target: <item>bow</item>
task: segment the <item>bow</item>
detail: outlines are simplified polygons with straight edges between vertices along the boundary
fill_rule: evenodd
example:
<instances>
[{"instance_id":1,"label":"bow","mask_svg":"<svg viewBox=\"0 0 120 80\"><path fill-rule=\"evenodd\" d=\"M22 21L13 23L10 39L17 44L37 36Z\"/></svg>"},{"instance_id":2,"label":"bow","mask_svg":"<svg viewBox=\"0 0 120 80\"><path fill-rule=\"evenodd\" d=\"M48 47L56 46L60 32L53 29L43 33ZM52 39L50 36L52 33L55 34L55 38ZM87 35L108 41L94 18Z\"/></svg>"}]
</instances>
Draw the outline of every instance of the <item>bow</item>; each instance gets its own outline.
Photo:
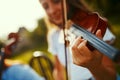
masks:
<instances>
[{"instance_id":1,"label":"bow","mask_svg":"<svg viewBox=\"0 0 120 80\"><path fill-rule=\"evenodd\" d=\"M66 26L67 20L67 11L66 0L61 0L62 2L61 1L62 12L63 26L65 27L63 27L64 41L64 47L65 59L65 63L66 67L65 65L66 75L66 80L69 80L68 73L68 61L67 48L66 48L68 44L68 42L66 40L66 33L65 29L67 25Z\"/></svg>"}]
</instances>

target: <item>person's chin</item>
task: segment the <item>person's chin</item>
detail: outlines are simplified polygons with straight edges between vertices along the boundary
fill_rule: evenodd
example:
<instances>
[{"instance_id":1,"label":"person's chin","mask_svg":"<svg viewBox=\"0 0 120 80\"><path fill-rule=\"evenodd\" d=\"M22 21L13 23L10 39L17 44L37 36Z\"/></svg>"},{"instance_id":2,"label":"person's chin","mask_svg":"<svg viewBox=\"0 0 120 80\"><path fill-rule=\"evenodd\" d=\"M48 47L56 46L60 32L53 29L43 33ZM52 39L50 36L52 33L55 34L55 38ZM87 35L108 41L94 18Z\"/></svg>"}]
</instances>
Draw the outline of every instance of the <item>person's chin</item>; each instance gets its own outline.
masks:
<instances>
[{"instance_id":1,"label":"person's chin","mask_svg":"<svg viewBox=\"0 0 120 80\"><path fill-rule=\"evenodd\" d=\"M54 24L58 26L62 26L64 24L61 22L54 22Z\"/></svg>"},{"instance_id":2,"label":"person's chin","mask_svg":"<svg viewBox=\"0 0 120 80\"><path fill-rule=\"evenodd\" d=\"M56 21L50 20L51 22L60 28L63 28L63 24L62 21Z\"/></svg>"},{"instance_id":3,"label":"person's chin","mask_svg":"<svg viewBox=\"0 0 120 80\"><path fill-rule=\"evenodd\" d=\"M59 28L63 28L64 26L64 24L62 23L58 23L56 24Z\"/></svg>"}]
</instances>

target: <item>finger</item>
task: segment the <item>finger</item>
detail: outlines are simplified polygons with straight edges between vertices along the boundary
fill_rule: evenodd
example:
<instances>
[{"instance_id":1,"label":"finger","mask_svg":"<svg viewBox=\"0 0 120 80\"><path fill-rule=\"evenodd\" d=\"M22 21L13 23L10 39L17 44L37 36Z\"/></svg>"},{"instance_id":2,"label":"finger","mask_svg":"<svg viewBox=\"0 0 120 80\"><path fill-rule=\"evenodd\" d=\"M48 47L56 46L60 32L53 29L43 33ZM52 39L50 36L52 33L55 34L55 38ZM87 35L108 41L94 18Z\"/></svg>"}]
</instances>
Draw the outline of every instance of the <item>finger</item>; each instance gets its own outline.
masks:
<instances>
[{"instance_id":1,"label":"finger","mask_svg":"<svg viewBox=\"0 0 120 80\"><path fill-rule=\"evenodd\" d=\"M75 58L76 57L79 55L79 52L80 54L78 46L80 45L83 40L83 39L80 38L82 37L78 37L75 41L72 47L71 46L72 50L72 52Z\"/></svg>"},{"instance_id":2,"label":"finger","mask_svg":"<svg viewBox=\"0 0 120 80\"><path fill-rule=\"evenodd\" d=\"M78 45L84 40L80 38L82 37L77 37L73 43L72 46L73 48L78 46Z\"/></svg>"},{"instance_id":3,"label":"finger","mask_svg":"<svg viewBox=\"0 0 120 80\"><path fill-rule=\"evenodd\" d=\"M99 28L96 33L96 36L101 39L102 39L102 37L101 30Z\"/></svg>"},{"instance_id":4,"label":"finger","mask_svg":"<svg viewBox=\"0 0 120 80\"><path fill-rule=\"evenodd\" d=\"M82 58L82 56L79 51L77 47L73 47L72 50L72 55L73 63L77 65L81 64L80 63L80 59Z\"/></svg>"},{"instance_id":5,"label":"finger","mask_svg":"<svg viewBox=\"0 0 120 80\"><path fill-rule=\"evenodd\" d=\"M88 40L85 40L82 42L81 43L78 47L79 51L80 52L82 56L89 55L91 55L91 53L87 46L86 47L87 41Z\"/></svg>"}]
</instances>

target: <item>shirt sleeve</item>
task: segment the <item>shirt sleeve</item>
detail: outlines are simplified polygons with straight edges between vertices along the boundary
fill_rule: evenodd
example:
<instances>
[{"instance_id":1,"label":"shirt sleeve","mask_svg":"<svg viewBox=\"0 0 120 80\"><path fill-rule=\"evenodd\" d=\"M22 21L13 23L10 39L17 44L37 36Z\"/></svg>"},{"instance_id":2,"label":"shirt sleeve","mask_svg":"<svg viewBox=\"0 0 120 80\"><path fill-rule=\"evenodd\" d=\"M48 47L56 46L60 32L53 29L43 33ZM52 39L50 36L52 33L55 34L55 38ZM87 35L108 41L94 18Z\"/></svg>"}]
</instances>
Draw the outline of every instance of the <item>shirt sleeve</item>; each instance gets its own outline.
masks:
<instances>
[{"instance_id":1,"label":"shirt sleeve","mask_svg":"<svg viewBox=\"0 0 120 80\"><path fill-rule=\"evenodd\" d=\"M49 35L48 33L48 51L54 55L58 54L57 53L57 49L55 48L57 48L55 44L56 44L56 39L55 41L54 33L50 33Z\"/></svg>"}]
</instances>

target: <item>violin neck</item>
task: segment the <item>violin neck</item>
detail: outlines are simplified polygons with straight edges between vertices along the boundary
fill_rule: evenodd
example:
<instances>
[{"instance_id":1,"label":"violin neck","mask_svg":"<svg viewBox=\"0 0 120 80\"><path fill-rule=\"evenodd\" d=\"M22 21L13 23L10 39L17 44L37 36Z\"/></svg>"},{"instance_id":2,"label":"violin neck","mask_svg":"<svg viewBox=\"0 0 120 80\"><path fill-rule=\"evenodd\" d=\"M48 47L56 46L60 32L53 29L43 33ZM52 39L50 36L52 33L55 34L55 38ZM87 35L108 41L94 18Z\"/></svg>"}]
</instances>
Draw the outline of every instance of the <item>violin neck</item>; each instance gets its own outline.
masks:
<instances>
[{"instance_id":1,"label":"violin neck","mask_svg":"<svg viewBox=\"0 0 120 80\"><path fill-rule=\"evenodd\" d=\"M69 31L70 29L70 33L71 32L77 36L81 36L88 41L88 44L96 49L102 53L107 56L111 59L116 62L120 62L119 58L120 60L120 50L117 49L108 44L102 40L96 37L95 35L88 31L82 28L82 27L75 24L74 24L70 27Z\"/></svg>"}]
</instances>

